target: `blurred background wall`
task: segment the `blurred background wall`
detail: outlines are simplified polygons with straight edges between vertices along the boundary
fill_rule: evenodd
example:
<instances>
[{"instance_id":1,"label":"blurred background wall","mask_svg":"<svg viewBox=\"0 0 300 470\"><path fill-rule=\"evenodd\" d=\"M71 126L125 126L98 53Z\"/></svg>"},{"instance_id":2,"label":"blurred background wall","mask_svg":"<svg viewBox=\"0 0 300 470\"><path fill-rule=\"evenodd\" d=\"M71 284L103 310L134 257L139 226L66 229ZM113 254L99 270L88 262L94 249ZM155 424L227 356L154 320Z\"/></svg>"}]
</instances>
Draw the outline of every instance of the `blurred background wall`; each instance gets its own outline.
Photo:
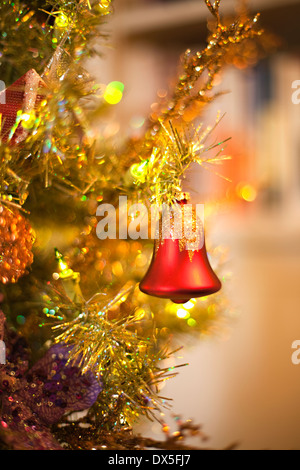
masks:
<instances>
[{"instance_id":1,"label":"blurred background wall","mask_svg":"<svg viewBox=\"0 0 300 470\"><path fill-rule=\"evenodd\" d=\"M217 334L186 342L182 357L190 365L180 370L179 376L165 386L163 394L173 399L173 410L184 418L203 424L203 429L210 438L208 445L220 449L238 441L240 449L300 449L300 435L298 428L300 421L300 367L292 364L292 343L300 337L300 105L292 102L293 82L300 79L300 35L299 30L300 0L249 0L248 5L251 12L261 11L261 23L270 36L266 39L267 55L259 61L255 50L249 53L250 68L237 61L237 67L229 66L220 78L220 89L230 91L215 102L203 118L206 125L215 123L217 111L226 114L215 134L217 140L232 137L227 150L234 160L217 170L232 180L230 184L212 172L194 169L189 181L196 202L216 203L216 212L208 236L229 248L231 279L225 289L237 314ZM154 109L157 96L163 96L177 73L178 59L187 47L201 50L207 36L207 10L202 0L115 0L115 18L107 24L107 31L111 32L110 49L103 49L103 59L94 59L89 66L93 75L103 84L117 79L125 84L124 100L113 109L103 131L108 135L141 133L146 116ZM147 423L140 430L148 436L159 436L160 427ZM223 0L223 13L233 15L238 2Z\"/></svg>"}]
</instances>

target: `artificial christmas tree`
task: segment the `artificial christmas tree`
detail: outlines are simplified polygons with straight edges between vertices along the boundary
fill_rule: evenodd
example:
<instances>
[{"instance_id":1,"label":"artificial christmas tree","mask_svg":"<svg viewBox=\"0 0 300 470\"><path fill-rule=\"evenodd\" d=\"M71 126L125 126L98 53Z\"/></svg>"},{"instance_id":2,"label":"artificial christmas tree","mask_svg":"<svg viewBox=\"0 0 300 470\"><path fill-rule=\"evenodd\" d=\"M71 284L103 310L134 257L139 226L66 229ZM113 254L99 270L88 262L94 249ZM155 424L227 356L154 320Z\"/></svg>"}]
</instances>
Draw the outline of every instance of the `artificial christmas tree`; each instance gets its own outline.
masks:
<instances>
[{"instance_id":1,"label":"artificial christmas tree","mask_svg":"<svg viewBox=\"0 0 300 470\"><path fill-rule=\"evenodd\" d=\"M111 1L74 0L69 2L45 0L42 9L39 2L8 1L0 6L3 52L0 69L6 71L7 83L6 104L1 106L2 119L0 171L0 249L1 253L0 274L3 295L0 331L7 348L6 363L0 366L1 423L0 436L3 448L18 449L131 449L151 447L170 449L184 449L182 441L187 433L196 433L197 429L191 422L180 423L176 434L159 443L135 436L130 426L142 416L159 419L159 412L169 401L160 395L160 384L177 373L174 368L164 367L163 361L176 353L170 350L166 326L172 334L179 327L158 312L168 312L168 306L140 293L139 283L145 274L148 252L142 243L122 240L96 240L96 210L99 203L116 205L119 195L126 194L132 202L173 206L182 192L186 171L193 162L205 167L224 161L223 142L211 145L205 143L217 126L203 130L197 123L201 112L217 95L213 95L214 80L235 48L246 40L259 38L261 33L256 27L257 18L239 17L229 24L221 20L220 1L206 3L214 18L214 27L205 50L195 53L187 51L181 65L182 71L170 94L163 98L156 113L151 115L144 136L125 140L121 146L90 134L93 119L122 98L123 86L96 86L83 67L86 59L95 53L95 44L106 36L101 34L102 23L112 12ZM191 256L184 254L192 289L169 297L185 303L192 296L213 294L221 288L220 282L211 269L205 252L199 249ZM194 303L194 316L205 319L205 311ZM23 40L28 46L21 58L16 52ZM25 87L29 85L15 101L15 85ZM206 285L200 271L204 266L211 282ZM189 318L189 324L201 328L202 323ZM34 247L31 226L35 229L36 241ZM85 411L85 415L73 416L74 411ZM217 147L217 156L208 156Z\"/></svg>"}]
</instances>

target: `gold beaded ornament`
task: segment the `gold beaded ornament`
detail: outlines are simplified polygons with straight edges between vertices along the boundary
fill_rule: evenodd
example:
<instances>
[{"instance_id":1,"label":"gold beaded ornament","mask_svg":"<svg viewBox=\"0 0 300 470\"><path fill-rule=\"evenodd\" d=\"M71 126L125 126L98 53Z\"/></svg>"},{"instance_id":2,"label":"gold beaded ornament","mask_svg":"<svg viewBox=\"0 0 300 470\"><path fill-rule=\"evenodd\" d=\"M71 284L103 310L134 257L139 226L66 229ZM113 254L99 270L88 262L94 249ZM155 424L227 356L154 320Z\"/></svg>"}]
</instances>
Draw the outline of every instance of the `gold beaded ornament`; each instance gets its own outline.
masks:
<instances>
[{"instance_id":1,"label":"gold beaded ornament","mask_svg":"<svg viewBox=\"0 0 300 470\"><path fill-rule=\"evenodd\" d=\"M25 274L27 269L33 262L33 256L32 249L35 239L33 230L26 218L15 209L7 208L0 204L0 281L2 284L15 283Z\"/></svg>"}]
</instances>

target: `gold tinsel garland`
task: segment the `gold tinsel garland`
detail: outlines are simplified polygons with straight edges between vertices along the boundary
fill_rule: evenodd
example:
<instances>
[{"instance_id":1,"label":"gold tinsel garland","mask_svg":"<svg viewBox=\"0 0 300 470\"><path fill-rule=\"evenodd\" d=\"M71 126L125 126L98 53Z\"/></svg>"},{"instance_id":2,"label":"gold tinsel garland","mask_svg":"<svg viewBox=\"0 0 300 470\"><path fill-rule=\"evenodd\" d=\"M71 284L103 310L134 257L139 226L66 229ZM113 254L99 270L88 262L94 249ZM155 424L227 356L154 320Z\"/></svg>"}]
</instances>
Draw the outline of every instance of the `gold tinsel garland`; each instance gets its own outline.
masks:
<instances>
[{"instance_id":1,"label":"gold tinsel garland","mask_svg":"<svg viewBox=\"0 0 300 470\"><path fill-rule=\"evenodd\" d=\"M244 42L250 39L258 38L262 35L263 31L257 28L259 15L250 18L246 15L235 18L229 23L222 19L220 12L220 0L213 3L209 0L205 0L207 6L215 19L207 47L195 53L187 50L180 66L181 72L176 83L167 97L162 99L157 107L158 111L150 115L145 135L136 141L129 142L127 152L122 152L126 162L131 162L131 170L134 179L133 184L127 188L127 192L137 199L144 202L149 201L160 205L164 203L174 204L177 193L182 191L182 185L185 174L190 165L195 162L202 166L220 163L229 157L222 155L224 142L204 145L215 129L220 120L219 115L214 125L203 130L203 124L195 124L206 106L221 93L213 92L216 79L221 71L227 64L229 55ZM209 152L219 146L220 148L216 156L209 156ZM127 182L123 182L122 186L125 192Z\"/></svg>"}]
</instances>

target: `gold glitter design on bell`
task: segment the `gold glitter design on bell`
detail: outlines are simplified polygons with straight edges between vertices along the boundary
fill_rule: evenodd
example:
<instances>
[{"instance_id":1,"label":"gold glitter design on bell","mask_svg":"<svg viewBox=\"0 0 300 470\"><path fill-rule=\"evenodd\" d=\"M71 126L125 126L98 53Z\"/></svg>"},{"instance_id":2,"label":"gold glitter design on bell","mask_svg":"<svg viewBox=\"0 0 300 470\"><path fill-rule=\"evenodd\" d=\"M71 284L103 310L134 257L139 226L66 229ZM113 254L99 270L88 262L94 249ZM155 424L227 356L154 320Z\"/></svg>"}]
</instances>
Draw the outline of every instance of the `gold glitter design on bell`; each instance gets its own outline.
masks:
<instances>
[{"instance_id":1,"label":"gold glitter design on bell","mask_svg":"<svg viewBox=\"0 0 300 470\"><path fill-rule=\"evenodd\" d=\"M176 204L168 209L167 214L171 215L168 221L166 216L161 215L156 232L155 249L155 253L156 255L160 247L164 245L166 239L178 240L180 252L187 251L191 262L196 251L199 251L199 247L203 247L204 237L204 232L203 223L197 215L195 207L190 206L188 212L186 209L189 207L184 204ZM180 228L178 224L178 218L180 222ZM181 198L186 199L182 194Z\"/></svg>"}]
</instances>

